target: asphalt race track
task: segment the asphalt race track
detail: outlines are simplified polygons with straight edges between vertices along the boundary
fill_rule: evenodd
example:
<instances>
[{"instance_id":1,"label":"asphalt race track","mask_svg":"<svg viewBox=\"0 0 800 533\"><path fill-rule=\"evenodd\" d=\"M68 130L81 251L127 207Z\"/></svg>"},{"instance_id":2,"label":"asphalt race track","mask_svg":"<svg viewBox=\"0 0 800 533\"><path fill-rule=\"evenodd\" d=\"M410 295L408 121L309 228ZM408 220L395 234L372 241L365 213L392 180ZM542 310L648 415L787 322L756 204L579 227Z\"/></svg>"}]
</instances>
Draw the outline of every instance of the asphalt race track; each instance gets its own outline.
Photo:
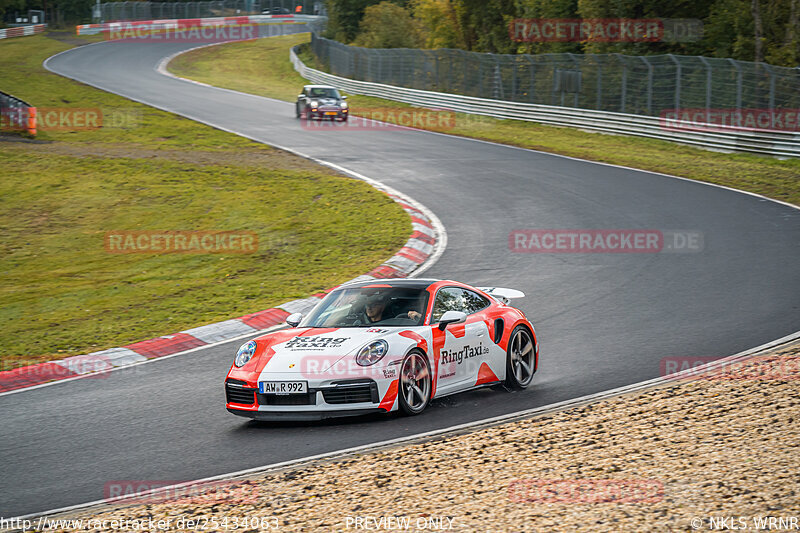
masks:
<instances>
[{"instance_id":1,"label":"asphalt race track","mask_svg":"<svg viewBox=\"0 0 800 533\"><path fill-rule=\"evenodd\" d=\"M312 131L302 128L290 104L208 87L163 76L155 68L163 58L195 44L111 42L77 48L49 60L48 67L56 72L142 102L331 162L378 180L422 202L439 217L447 229L449 243L444 255L424 276L454 279L477 285L507 286L525 291L527 298L516 301L534 322L541 341L540 369L531 388L519 394L485 390L437 400L421 417L385 417L306 424L256 424L229 414L224 407L223 379L241 340L111 373L107 379L81 379L0 397L0 516L17 516L102 499L106 483L122 480L192 480L427 431L582 396L659 376L663 357L728 356L797 331L800 320L800 211L754 196L666 176L412 130ZM513 229L687 229L704 234L705 249L697 253L613 254L531 254L510 252L507 238ZM245 199L258 208L258 198ZM373 222L364 220L365 233Z\"/></svg>"}]
</instances>

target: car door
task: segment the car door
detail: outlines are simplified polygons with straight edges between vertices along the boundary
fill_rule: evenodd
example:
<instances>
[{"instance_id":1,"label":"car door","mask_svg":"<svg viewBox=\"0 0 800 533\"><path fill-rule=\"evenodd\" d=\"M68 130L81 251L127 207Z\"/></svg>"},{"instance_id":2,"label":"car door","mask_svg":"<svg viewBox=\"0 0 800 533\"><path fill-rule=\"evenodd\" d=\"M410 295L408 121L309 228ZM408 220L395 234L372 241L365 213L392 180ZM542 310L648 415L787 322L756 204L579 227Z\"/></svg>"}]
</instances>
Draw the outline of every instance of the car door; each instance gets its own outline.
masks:
<instances>
[{"instance_id":1,"label":"car door","mask_svg":"<svg viewBox=\"0 0 800 533\"><path fill-rule=\"evenodd\" d=\"M458 287L442 287L437 292L434 302L431 321L434 336L443 334L437 331L439 319L447 311L461 311L468 315L465 323L450 325L443 331L444 341L440 349L437 373L437 396L454 393L474 386L481 363L489 350L488 330L485 322L475 315L478 311L474 296L482 297L471 291Z\"/></svg>"},{"instance_id":2,"label":"car door","mask_svg":"<svg viewBox=\"0 0 800 533\"><path fill-rule=\"evenodd\" d=\"M469 376L472 385L494 382L504 379L506 370L506 351L499 346L493 333L495 327L500 325L495 323L495 318L490 300L474 291L464 289L464 295L468 316L468 322L473 321L477 328L476 333L482 352L477 368L473 368L474 373Z\"/></svg>"}]
</instances>

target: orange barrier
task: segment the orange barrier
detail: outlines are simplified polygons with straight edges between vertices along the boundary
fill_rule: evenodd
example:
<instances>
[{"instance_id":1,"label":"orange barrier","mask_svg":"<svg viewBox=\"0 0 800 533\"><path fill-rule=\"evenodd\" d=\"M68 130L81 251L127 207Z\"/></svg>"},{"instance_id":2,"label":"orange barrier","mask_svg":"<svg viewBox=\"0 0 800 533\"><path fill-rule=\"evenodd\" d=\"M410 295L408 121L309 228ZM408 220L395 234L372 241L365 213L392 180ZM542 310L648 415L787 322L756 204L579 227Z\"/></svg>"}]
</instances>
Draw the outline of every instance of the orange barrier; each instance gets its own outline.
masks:
<instances>
[{"instance_id":1,"label":"orange barrier","mask_svg":"<svg viewBox=\"0 0 800 533\"><path fill-rule=\"evenodd\" d=\"M31 135L35 136L37 133L36 121L37 113L37 107L29 107L28 110L28 115L27 132Z\"/></svg>"}]
</instances>

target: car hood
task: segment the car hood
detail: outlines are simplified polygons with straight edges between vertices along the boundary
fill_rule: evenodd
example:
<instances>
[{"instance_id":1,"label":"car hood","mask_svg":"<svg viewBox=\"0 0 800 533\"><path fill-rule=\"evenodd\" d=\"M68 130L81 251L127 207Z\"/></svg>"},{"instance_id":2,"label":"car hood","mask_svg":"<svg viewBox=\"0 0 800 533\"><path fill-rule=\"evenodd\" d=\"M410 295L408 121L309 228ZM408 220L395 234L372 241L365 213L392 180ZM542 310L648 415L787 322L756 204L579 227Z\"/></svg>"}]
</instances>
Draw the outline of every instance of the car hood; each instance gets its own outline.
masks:
<instances>
[{"instance_id":1,"label":"car hood","mask_svg":"<svg viewBox=\"0 0 800 533\"><path fill-rule=\"evenodd\" d=\"M343 358L355 355L359 349L370 341L380 339L392 330L388 328L338 328L334 329L326 328L299 328L296 335L271 345L273 354L263 369L264 372L289 373L303 373L312 374L323 373Z\"/></svg>"},{"instance_id":2,"label":"car hood","mask_svg":"<svg viewBox=\"0 0 800 533\"><path fill-rule=\"evenodd\" d=\"M333 98L317 98L313 99L319 102L320 106L331 105L340 105L340 100Z\"/></svg>"}]
</instances>

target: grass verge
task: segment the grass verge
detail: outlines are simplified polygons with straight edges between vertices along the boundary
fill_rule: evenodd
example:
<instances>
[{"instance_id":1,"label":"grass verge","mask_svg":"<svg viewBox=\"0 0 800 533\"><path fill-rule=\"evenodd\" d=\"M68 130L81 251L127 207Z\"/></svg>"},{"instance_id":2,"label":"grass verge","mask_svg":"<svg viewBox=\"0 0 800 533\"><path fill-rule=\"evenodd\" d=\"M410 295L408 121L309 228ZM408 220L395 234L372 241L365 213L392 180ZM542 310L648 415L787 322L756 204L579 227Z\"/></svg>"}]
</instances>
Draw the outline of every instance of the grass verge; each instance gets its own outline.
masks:
<instances>
[{"instance_id":1,"label":"grass verge","mask_svg":"<svg viewBox=\"0 0 800 533\"><path fill-rule=\"evenodd\" d=\"M586 132L571 128L549 126L528 122L496 119L456 113L455 125L426 128L436 131L502 143L580 158L664 173L741 189L800 205L800 160L783 160L747 154L723 154L658 140ZM295 35L205 48L183 54L170 63L169 70L177 75L222 87L290 101L294 101L299 90L306 81L296 73L288 59L289 48L309 41L309 34ZM393 108L412 108L405 104L352 94L348 100L356 115L371 116L371 112ZM320 68L306 48L300 55L306 64Z\"/></svg>"},{"instance_id":2,"label":"grass verge","mask_svg":"<svg viewBox=\"0 0 800 533\"><path fill-rule=\"evenodd\" d=\"M0 343L2 370L36 362L117 346L265 309L288 300L305 297L363 273L392 255L405 241L412 228L408 216L396 203L363 182L347 178L293 155L54 75L41 67L43 59L80 43L82 39L55 32L0 43L0 89L41 108L95 108L129 118L120 126L86 131L42 130L35 141L14 135L0 135L0 225L5 229L0 248ZM249 230L258 234L258 251L250 254L110 254L104 247L106 231ZM364 221L381 212L380 222L363 234Z\"/></svg>"}]
</instances>

